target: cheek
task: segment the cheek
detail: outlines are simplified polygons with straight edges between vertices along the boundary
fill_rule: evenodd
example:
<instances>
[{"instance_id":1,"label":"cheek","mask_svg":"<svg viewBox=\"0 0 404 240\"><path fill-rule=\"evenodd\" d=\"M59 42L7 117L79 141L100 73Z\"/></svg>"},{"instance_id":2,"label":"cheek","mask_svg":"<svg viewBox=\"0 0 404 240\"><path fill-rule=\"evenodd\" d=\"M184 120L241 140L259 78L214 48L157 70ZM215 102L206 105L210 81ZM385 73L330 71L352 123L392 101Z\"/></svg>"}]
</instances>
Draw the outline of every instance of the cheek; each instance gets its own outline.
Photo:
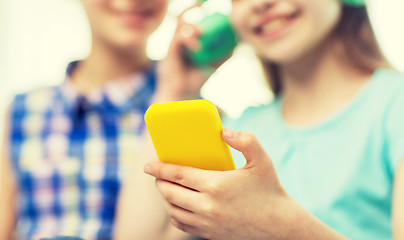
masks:
<instances>
[{"instance_id":1,"label":"cheek","mask_svg":"<svg viewBox=\"0 0 404 240\"><path fill-rule=\"evenodd\" d=\"M91 26L95 27L98 25L103 25L106 18L108 18L109 13L108 12L108 4L107 6L108 0L82 0L82 4L84 8Z\"/></svg>"},{"instance_id":2,"label":"cheek","mask_svg":"<svg viewBox=\"0 0 404 240\"><path fill-rule=\"evenodd\" d=\"M164 9L164 12L168 7L168 0L158 0L157 2L156 0L156 5L162 9Z\"/></svg>"},{"instance_id":3,"label":"cheek","mask_svg":"<svg viewBox=\"0 0 404 240\"><path fill-rule=\"evenodd\" d=\"M244 36L247 31L247 22L245 18L243 16L243 11L238 6L236 9L234 6L230 15L230 19L233 27L236 31L238 35L242 38L244 38Z\"/></svg>"},{"instance_id":4,"label":"cheek","mask_svg":"<svg viewBox=\"0 0 404 240\"><path fill-rule=\"evenodd\" d=\"M328 32L332 31L337 24L340 18L342 10L342 4L337 0L312 0L313 2L312 6L307 8L308 19L312 24L316 28L324 32Z\"/></svg>"},{"instance_id":5,"label":"cheek","mask_svg":"<svg viewBox=\"0 0 404 240\"><path fill-rule=\"evenodd\" d=\"M162 21L163 21L167 13L168 5L168 4L167 0L160 0L162 1L157 1L157 3L156 3L159 10L158 11L156 15L156 23L157 21L159 26Z\"/></svg>"},{"instance_id":6,"label":"cheek","mask_svg":"<svg viewBox=\"0 0 404 240\"><path fill-rule=\"evenodd\" d=\"M302 41L318 41L326 37L329 33L333 31L339 21L342 10L342 5L339 0L290 0L294 2L297 7L301 9L302 13L298 29L296 30L296 34L300 36Z\"/></svg>"},{"instance_id":7,"label":"cheek","mask_svg":"<svg viewBox=\"0 0 404 240\"><path fill-rule=\"evenodd\" d=\"M318 9L313 9L312 12L309 12L305 23L310 34L306 37L310 40L316 44L328 38L328 37L334 30L339 22L341 15L341 6L338 1L326 0L327 4L324 3L319 5Z\"/></svg>"}]
</instances>

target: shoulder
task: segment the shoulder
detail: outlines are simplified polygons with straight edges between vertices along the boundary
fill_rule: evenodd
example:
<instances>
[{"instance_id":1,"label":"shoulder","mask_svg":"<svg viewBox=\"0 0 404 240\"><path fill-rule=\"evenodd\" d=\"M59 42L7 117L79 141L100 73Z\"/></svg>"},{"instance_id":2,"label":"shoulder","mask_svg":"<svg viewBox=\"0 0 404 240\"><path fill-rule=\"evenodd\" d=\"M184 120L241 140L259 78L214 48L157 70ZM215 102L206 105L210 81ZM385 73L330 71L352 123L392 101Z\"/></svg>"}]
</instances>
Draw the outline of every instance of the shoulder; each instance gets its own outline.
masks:
<instances>
[{"instance_id":1,"label":"shoulder","mask_svg":"<svg viewBox=\"0 0 404 240\"><path fill-rule=\"evenodd\" d=\"M273 114L276 110L277 105L277 101L274 101L270 103L269 104L251 107L247 108L243 113L241 117L241 119L247 120L250 119L254 119L258 116L267 115L272 113Z\"/></svg>"},{"instance_id":2,"label":"shoulder","mask_svg":"<svg viewBox=\"0 0 404 240\"><path fill-rule=\"evenodd\" d=\"M392 81L397 83L398 84L402 84L402 81L404 81L404 73L396 70L390 69L378 69L374 74L376 79L387 79L388 81Z\"/></svg>"},{"instance_id":3,"label":"shoulder","mask_svg":"<svg viewBox=\"0 0 404 240\"><path fill-rule=\"evenodd\" d=\"M45 87L33 90L25 93L17 94L10 106L7 118L9 135L7 140L12 144L23 142L26 136L39 136L38 134L42 133L50 123L48 120L50 120L51 113L54 109L57 94L60 87Z\"/></svg>"},{"instance_id":4,"label":"shoulder","mask_svg":"<svg viewBox=\"0 0 404 240\"><path fill-rule=\"evenodd\" d=\"M404 157L404 110L404 73L384 70L379 72L379 76L376 80L379 99L381 99L384 104L379 106L383 107L382 113L380 117L383 119L383 123L382 128L384 132L386 140L386 145L388 148L389 157L392 165L393 172L398 168Z\"/></svg>"},{"instance_id":5,"label":"shoulder","mask_svg":"<svg viewBox=\"0 0 404 240\"><path fill-rule=\"evenodd\" d=\"M379 69L379 70L375 72L373 79L373 80L375 87L379 93L384 95L388 97L394 97L402 94L404 90L404 73L402 73L397 71L384 69Z\"/></svg>"},{"instance_id":6,"label":"shoulder","mask_svg":"<svg viewBox=\"0 0 404 240\"><path fill-rule=\"evenodd\" d=\"M385 107L387 111L389 110L393 111L395 109L400 109L400 112L404 114L404 111L401 110L404 106L404 73L396 71L390 70L379 70L375 75L375 86L374 88L377 92L380 99L383 99L386 104Z\"/></svg>"},{"instance_id":7,"label":"shoulder","mask_svg":"<svg viewBox=\"0 0 404 240\"><path fill-rule=\"evenodd\" d=\"M389 115L389 111L396 106L397 102L402 102L404 98L404 74L397 71L385 69L378 69L374 74L370 82L363 93L361 99L366 101L361 101L364 110L366 110L368 114L373 114L377 119L384 118ZM379 117L375 116L378 115Z\"/></svg>"},{"instance_id":8,"label":"shoulder","mask_svg":"<svg viewBox=\"0 0 404 240\"><path fill-rule=\"evenodd\" d=\"M48 87L44 87L33 90L28 92L17 94L14 98L11 104L10 110L10 114L16 114L24 112L42 112L49 108L52 104L57 93L59 88L58 86L50 86Z\"/></svg>"}]
</instances>

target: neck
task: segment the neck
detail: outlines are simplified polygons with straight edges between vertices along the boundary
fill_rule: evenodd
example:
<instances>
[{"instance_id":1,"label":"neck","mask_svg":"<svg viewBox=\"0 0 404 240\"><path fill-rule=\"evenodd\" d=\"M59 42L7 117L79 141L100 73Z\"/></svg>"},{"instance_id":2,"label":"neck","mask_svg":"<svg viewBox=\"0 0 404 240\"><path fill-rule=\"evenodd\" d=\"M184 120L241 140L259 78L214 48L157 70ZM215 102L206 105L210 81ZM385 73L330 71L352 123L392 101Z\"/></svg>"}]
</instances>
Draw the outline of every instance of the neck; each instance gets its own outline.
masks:
<instances>
[{"instance_id":1,"label":"neck","mask_svg":"<svg viewBox=\"0 0 404 240\"><path fill-rule=\"evenodd\" d=\"M316 47L316 51L292 63L281 66L281 70L283 85L283 112L285 120L297 124L311 124L324 118L341 108L356 95L363 85L370 79L371 73L360 71L349 65L349 61L338 49L338 45L326 43L322 46Z\"/></svg>"},{"instance_id":2,"label":"neck","mask_svg":"<svg viewBox=\"0 0 404 240\"><path fill-rule=\"evenodd\" d=\"M89 55L85 60L81 61L77 68L74 72L72 77L75 85L81 93L87 93L104 85L110 81L120 79L133 73L140 72L150 66L150 60L147 56L145 51L146 47L146 43L132 48L124 49L119 49L107 44L93 41L92 49Z\"/></svg>"}]
</instances>

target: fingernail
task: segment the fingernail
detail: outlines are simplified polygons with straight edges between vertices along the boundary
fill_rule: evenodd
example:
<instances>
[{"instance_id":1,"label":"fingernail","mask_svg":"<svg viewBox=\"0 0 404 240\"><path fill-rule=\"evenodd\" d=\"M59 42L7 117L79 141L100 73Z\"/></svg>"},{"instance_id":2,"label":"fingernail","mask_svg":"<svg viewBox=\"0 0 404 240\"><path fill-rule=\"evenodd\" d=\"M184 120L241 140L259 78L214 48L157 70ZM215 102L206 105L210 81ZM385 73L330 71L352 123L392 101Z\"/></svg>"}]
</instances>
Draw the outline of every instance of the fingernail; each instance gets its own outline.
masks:
<instances>
[{"instance_id":1,"label":"fingernail","mask_svg":"<svg viewBox=\"0 0 404 240\"><path fill-rule=\"evenodd\" d=\"M144 172L148 174L151 174L151 167L149 165L145 165L144 168Z\"/></svg>"},{"instance_id":2,"label":"fingernail","mask_svg":"<svg viewBox=\"0 0 404 240\"><path fill-rule=\"evenodd\" d=\"M194 33L194 31L192 27L188 25L185 25L181 27L180 30L181 35L188 38L192 36Z\"/></svg>"},{"instance_id":3,"label":"fingernail","mask_svg":"<svg viewBox=\"0 0 404 240\"><path fill-rule=\"evenodd\" d=\"M236 137L237 133L237 131L231 129L225 128L223 131L224 135L228 138L232 138Z\"/></svg>"}]
</instances>

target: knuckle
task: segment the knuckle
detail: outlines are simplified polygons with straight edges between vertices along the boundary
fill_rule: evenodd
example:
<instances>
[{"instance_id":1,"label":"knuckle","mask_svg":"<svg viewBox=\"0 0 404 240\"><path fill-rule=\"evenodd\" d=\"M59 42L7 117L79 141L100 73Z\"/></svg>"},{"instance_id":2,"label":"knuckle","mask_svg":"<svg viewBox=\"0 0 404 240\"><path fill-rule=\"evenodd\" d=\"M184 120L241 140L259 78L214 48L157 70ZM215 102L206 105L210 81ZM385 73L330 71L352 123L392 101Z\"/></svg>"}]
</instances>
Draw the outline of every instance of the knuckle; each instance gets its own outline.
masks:
<instances>
[{"instance_id":1,"label":"knuckle","mask_svg":"<svg viewBox=\"0 0 404 240\"><path fill-rule=\"evenodd\" d=\"M245 133L241 141L242 148L243 146L244 151L248 151L253 147L256 145L257 141L256 136L251 133Z\"/></svg>"},{"instance_id":2,"label":"knuckle","mask_svg":"<svg viewBox=\"0 0 404 240\"><path fill-rule=\"evenodd\" d=\"M161 190L160 190L162 195L167 202L171 203L174 197L174 194L172 193L173 192L167 189L161 188Z\"/></svg>"},{"instance_id":3,"label":"knuckle","mask_svg":"<svg viewBox=\"0 0 404 240\"><path fill-rule=\"evenodd\" d=\"M210 218L214 217L218 215L218 213L217 209L214 208L213 204L207 203L206 202L203 206L202 211L203 209L204 214Z\"/></svg>"},{"instance_id":4,"label":"knuckle","mask_svg":"<svg viewBox=\"0 0 404 240\"><path fill-rule=\"evenodd\" d=\"M214 181L207 183L206 187L206 191L213 195L217 195L221 193L221 189L222 189L220 185L220 183L216 182L212 182Z\"/></svg>"},{"instance_id":5,"label":"knuckle","mask_svg":"<svg viewBox=\"0 0 404 240\"><path fill-rule=\"evenodd\" d=\"M172 175L173 179L171 179L175 182L181 182L179 181L183 180L184 176L183 171L180 169L182 168L176 167L173 172L173 177Z\"/></svg>"},{"instance_id":6,"label":"knuckle","mask_svg":"<svg viewBox=\"0 0 404 240\"><path fill-rule=\"evenodd\" d=\"M201 220L200 223L199 223L202 229L211 229L211 225L210 221L206 220Z\"/></svg>"},{"instance_id":7,"label":"knuckle","mask_svg":"<svg viewBox=\"0 0 404 240\"><path fill-rule=\"evenodd\" d=\"M170 217L170 220L171 224L178 228L180 228L180 224L174 217Z\"/></svg>"},{"instance_id":8,"label":"knuckle","mask_svg":"<svg viewBox=\"0 0 404 240\"><path fill-rule=\"evenodd\" d=\"M170 220L171 224L175 226L176 228L178 226L178 222L172 217L170 217Z\"/></svg>"},{"instance_id":9,"label":"knuckle","mask_svg":"<svg viewBox=\"0 0 404 240\"><path fill-rule=\"evenodd\" d=\"M244 135L243 141L243 145L248 146L249 146L255 143L256 141L256 136L253 134L249 132L245 132Z\"/></svg>"},{"instance_id":10,"label":"knuckle","mask_svg":"<svg viewBox=\"0 0 404 240\"><path fill-rule=\"evenodd\" d=\"M173 200L174 196L171 191L167 191L165 194L165 196L164 196L166 200L167 201L171 203Z\"/></svg>"},{"instance_id":11,"label":"knuckle","mask_svg":"<svg viewBox=\"0 0 404 240\"><path fill-rule=\"evenodd\" d=\"M178 225L178 229L184 232L188 232L188 227L186 225L179 223Z\"/></svg>"},{"instance_id":12,"label":"knuckle","mask_svg":"<svg viewBox=\"0 0 404 240\"><path fill-rule=\"evenodd\" d=\"M177 228L182 231L186 232L187 230L187 229L186 225L181 223L174 218L171 218L171 223Z\"/></svg>"},{"instance_id":13,"label":"knuckle","mask_svg":"<svg viewBox=\"0 0 404 240\"><path fill-rule=\"evenodd\" d=\"M175 208L172 204L168 204L167 208L165 209L167 209L167 213L172 219L176 219L175 212Z\"/></svg>"},{"instance_id":14,"label":"knuckle","mask_svg":"<svg viewBox=\"0 0 404 240\"><path fill-rule=\"evenodd\" d=\"M205 215L209 215L209 214L212 210L212 205L209 203L204 202L206 203L202 204L201 208L202 208L201 210L203 211Z\"/></svg>"},{"instance_id":15,"label":"knuckle","mask_svg":"<svg viewBox=\"0 0 404 240\"><path fill-rule=\"evenodd\" d=\"M158 189L160 189L160 185L162 180L161 180L157 178L155 181L155 184Z\"/></svg>"},{"instance_id":16,"label":"knuckle","mask_svg":"<svg viewBox=\"0 0 404 240\"><path fill-rule=\"evenodd\" d=\"M221 214L221 211L216 208L212 208L210 212L210 216L211 218L216 219L220 218Z\"/></svg>"},{"instance_id":17,"label":"knuckle","mask_svg":"<svg viewBox=\"0 0 404 240\"><path fill-rule=\"evenodd\" d=\"M162 169L158 167L159 168L157 168L153 171L155 171L155 176L158 178L162 177L163 175Z\"/></svg>"}]
</instances>

